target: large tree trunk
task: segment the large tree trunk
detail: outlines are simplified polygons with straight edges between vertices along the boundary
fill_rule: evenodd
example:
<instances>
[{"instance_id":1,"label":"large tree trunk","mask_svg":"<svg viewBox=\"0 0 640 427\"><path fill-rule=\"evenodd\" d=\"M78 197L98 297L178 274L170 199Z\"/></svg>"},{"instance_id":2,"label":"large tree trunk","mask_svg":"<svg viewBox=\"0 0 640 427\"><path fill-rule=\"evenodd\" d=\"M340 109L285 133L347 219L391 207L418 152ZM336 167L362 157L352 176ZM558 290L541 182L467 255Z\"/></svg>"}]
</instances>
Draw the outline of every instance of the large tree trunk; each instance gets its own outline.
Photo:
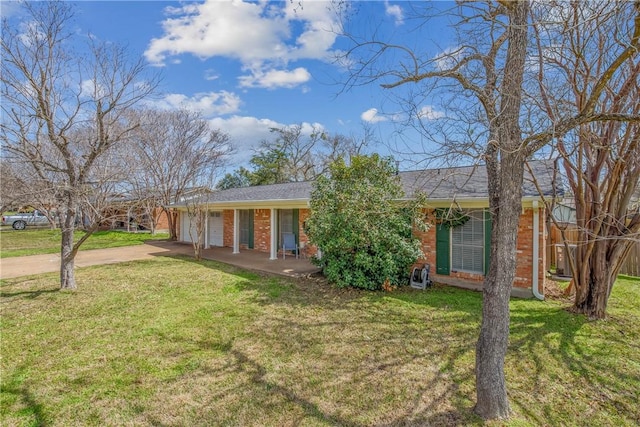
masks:
<instances>
[{"instance_id":1,"label":"large tree trunk","mask_svg":"<svg viewBox=\"0 0 640 427\"><path fill-rule=\"evenodd\" d=\"M507 418L510 412L504 372L504 363L508 344L510 316L509 303L512 286L515 277L516 261L517 237L521 207L521 185L524 168L523 161L516 155L511 155L508 164L503 158L498 176L489 178L500 180L498 193L492 199L498 202L491 205L492 219L491 249L489 271L484 281L482 320L480 333L476 348L476 387L477 401L474 412L486 419Z\"/></svg>"},{"instance_id":2,"label":"large tree trunk","mask_svg":"<svg viewBox=\"0 0 640 427\"><path fill-rule=\"evenodd\" d=\"M490 266L484 283L482 320L480 333L476 348L476 389L477 401L474 411L485 419L508 418L510 412L504 372L504 363L508 345L510 316L509 307L510 294L516 271L517 237L520 213L522 208L522 187L526 154L521 144L520 113L524 68L527 52L527 25L529 6L527 1L501 3L507 8L509 17L507 54L503 74L503 87L501 92L499 113L490 126L490 140L486 151L489 201L493 221L491 237Z\"/></svg>"},{"instance_id":3,"label":"large tree trunk","mask_svg":"<svg viewBox=\"0 0 640 427\"><path fill-rule=\"evenodd\" d=\"M167 218L169 231L170 235L170 240L174 241L178 240L177 228L177 224L178 218L177 213L169 208L164 207L162 208L165 213Z\"/></svg>"},{"instance_id":4,"label":"large tree trunk","mask_svg":"<svg viewBox=\"0 0 640 427\"><path fill-rule=\"evenodd\" d=\"M621 267L629 252L631 245L629 241L602 239L593 243L593 250L589 253L584 250L576 250L576 264L585 268L577 267L577 280L574 276L574 282L576 291L573 310L587 316L591 319L604 319L606 315L606 310L610 294Z\"/></svg>"},{"instance_id":5,"label":"large tree trunk","mask_svg":"<svg viewBox=\"0 0 640 427\"><path fill-rule=\"evenodd\" d=\"M60 277L61 289L66 290L75 290L77 287L74 268L75 266L75 256L78 250L74 250L74 234L75 228L76 212L72 205L72 202L68 201L69 206L68 206L64 215L60 222L62 238L61 239L61 254Z\"/></svg>"}]
</instances>

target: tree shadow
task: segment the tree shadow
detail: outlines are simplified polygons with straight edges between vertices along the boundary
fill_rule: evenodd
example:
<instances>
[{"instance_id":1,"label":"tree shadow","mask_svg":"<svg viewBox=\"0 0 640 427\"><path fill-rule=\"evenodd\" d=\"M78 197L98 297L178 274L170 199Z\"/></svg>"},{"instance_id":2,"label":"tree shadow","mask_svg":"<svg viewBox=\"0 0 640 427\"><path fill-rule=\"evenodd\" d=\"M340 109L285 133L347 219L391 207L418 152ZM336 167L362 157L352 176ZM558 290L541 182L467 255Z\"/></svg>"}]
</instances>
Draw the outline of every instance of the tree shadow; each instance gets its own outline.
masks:
<instances>
[{"instance_id":1,"label":"tree shadow","mask_svg":"<svg viewBox=\"0 0 640 427\"><path fill-rule=\"evenodd\" d=\"M582 330L587 327L606 328L606 323L594 323L583 316L570 313L565 307L536 302L526 310L512 311L509 351L512 363L521 358L528 360L529 383L527 392L538 396L539 408L537 413L530 409L530 403L522 402L520 398L512 396L522 412L530 419L541 424L562 424L568 421L559 415L556 407L557 401L549 401L545 396L550 379L556 377L559 381L563 374L549 371L549 366L555 366L567 373L562 386L570 393L579 387L579 394L583 396L594 396L597 403L592 400L591 404L615 407L615 412L628 418L636 412L636 421L640 420L640 415L631 400L621 401L615 397L608 396L607 390L611 390L613 396L618 396L626 390L630 393L634 393L634 384L640 383L640 373L628 371L617 365L611 366L611 359L608 355L611 346L626 347L630 344L622 332L618 337L605 331L602 337L594 336Z\"/></svg>"},{"instance_id":2,"label":"tree shadow","mask_svg":"<svg viewBox=\"0 0 640 427\"><path fill-rule=\"evenodd\" d=\"M44 414L44 406L36 400L30 390L23 385L22 377L25 373L26 369L23 367L19 367L10 378L3 378L0 388L1 393L15 397L15 400L21 403L25 406L19 412L22 417L29 417L30 419L27 423L32 426L42 427L46 427L48 423Z\"/></svg>"},{"instance_id":3,"label":"tree shadow","mask_svg":"<svg viewBox=\"0 0 640 427\"><path fill-rule=\"evenodd\" d=\"M5 301L1 302L7 303L19 298L28 299L35 299L42 295L55 293L60 292L60 289L49 289L45 290L20 291L13 292L0 291L0 298L7 298L11 300Z\"/></svg>"}]
</instances>

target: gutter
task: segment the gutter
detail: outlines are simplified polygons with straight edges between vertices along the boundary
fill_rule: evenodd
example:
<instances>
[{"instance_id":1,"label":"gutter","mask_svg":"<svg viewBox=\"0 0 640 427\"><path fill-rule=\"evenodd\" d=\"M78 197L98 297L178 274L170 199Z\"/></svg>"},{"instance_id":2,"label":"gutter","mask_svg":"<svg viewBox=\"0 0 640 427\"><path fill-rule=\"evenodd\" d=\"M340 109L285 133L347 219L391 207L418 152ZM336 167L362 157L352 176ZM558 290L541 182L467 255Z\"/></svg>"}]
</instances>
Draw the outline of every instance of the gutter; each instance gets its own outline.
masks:
<instances>
[{"instance_id":1,"label":"gutter","mask_svg":"<svg viewBox=\"0 0 640 427\"><path fill-rule=\"evenodd\" d=\"M539 292L538 286L539 280L539 254L540 250L539 245L539 231L540 227L539 220L539 210L537 201L533 201L533 245L532 249L533 253L532 280L532 289L534 297L540 300L544 300L544 294Z\"/></svg>"}]
</instances>

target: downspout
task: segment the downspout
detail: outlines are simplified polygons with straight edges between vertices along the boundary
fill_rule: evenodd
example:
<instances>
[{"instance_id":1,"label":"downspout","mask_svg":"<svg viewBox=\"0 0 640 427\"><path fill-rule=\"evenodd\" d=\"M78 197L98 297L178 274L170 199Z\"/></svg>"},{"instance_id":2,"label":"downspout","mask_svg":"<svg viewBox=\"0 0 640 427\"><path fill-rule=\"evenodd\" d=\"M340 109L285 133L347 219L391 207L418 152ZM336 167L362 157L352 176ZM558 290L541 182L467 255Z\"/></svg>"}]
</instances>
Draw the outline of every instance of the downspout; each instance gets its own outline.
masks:
<instances>
[{"instance_id":1,"label":"downspout","mask_svg":"<svg viewBox=\"0 0 640 427\"><path fill-rule=\"evenodd\" d=\"M539 230L540 226L539 221L539 214L538 201L533 201L533 245L532 249L533 253L532 280L532 289L534 297L540 300L544 300L544 294L539 292L539 250L540 252L539 243Z\"/></svg>"}]
</instances>

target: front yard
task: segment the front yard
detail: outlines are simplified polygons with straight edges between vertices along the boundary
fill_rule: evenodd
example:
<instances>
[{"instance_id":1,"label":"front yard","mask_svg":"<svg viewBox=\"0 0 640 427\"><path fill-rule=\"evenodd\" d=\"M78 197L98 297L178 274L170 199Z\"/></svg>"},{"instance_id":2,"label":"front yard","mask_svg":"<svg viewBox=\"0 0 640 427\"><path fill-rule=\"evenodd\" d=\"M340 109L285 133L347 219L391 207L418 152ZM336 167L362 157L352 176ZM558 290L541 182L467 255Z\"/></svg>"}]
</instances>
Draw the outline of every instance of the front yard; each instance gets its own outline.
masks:
<instances>
[{"instance_id":1,"label":"front yard","mask_svg":"<svg viewBox=\"0 0 640 427\"><path fill-rule=\"evenodd\" d=\"M2 281L0 302L2 309L1 414L3 426L204 425L264 426L483 425L473 414L475 342L480 321L481 293L439 286L423 292L407 289L390 293L337 290L311 278L299 281L255 275L210 261L196 262L189 258L159 258L151 260L77 270L78 292L59 292L56 273ZM513 300L511 338L506 368L513 419L488 425L639 425L640 416L640 280L620 279L613 293L609 320L594 323L566 312L558 301Z\"/></svg>"},{"instance_id":2,"label":"front yard","mask_svg":"<svg viewBox=\"0 0 640 427\"><path fill-rule=\"evenodd\" d=\"M61 234L60 229L29 229L21 231L13 230L9 227L4 227L0 235L0 257L13 257L31 255L55 253L60 252ZM106 230L108 231L97 231L81 246L80 250L101 249L106 248L128 246L142 244L148 240L159 240L168 239L168 233L158 233L154 235L142 232L135 233L122 231ZM75 241L79 240L85 233L78 229L75 233Z\"/></svg>"}]
</instances>

